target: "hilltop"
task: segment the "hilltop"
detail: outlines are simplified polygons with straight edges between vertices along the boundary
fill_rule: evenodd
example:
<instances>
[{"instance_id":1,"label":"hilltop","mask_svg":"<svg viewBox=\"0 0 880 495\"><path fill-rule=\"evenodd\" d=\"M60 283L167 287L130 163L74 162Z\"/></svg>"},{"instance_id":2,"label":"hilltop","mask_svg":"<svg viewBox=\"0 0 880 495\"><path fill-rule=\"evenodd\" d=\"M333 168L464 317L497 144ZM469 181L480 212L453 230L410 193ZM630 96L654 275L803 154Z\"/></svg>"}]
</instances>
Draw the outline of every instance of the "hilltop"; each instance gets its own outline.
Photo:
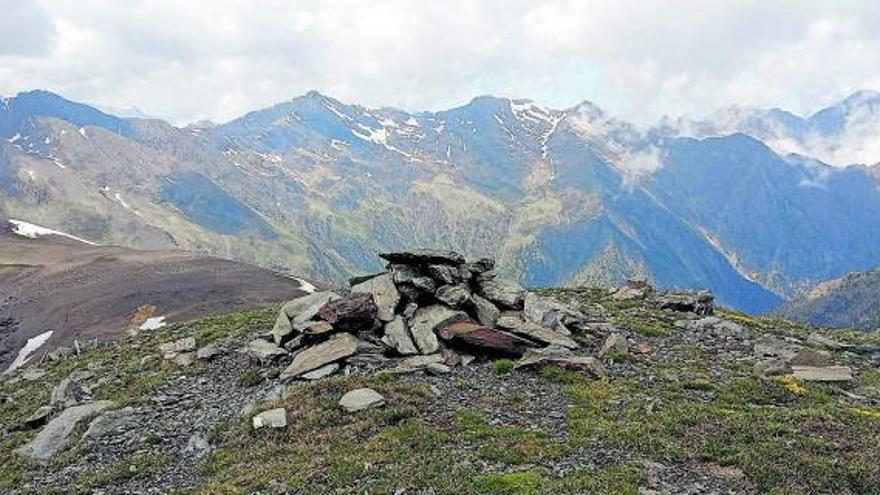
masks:
<instances>
[{"instance_id":1,"label":"hilltop","mask_svg":"<svg viewBox=\"0 0 880 495\"><path fill-rule=\"evenodd\" d=\"M489 261L464 264L461 258L422 253L416 258L389 254L390 272L354 281L353 291L317 292L279 308L237 312L145 331L22 370L0 384L0 487L6 494L68 491L224 493L462 493L487 494L592 493L877 493L880 434L880 340L874 335L826 331L774 318L756 318L714 307L709 293L655 292L646 283L630 283L617 290L574 288L526 292L492 273ZM65 441L42 463L19 453L33 454L38 433L78 407L85 408L65 432ZM440 319L416 316L440 305L459 315ZM431 320L436 346L420 330ZM402 333L395 328L398 318L405 320ZM409 334L417 346L402 343Z\"/></svg>"}]
</instances>

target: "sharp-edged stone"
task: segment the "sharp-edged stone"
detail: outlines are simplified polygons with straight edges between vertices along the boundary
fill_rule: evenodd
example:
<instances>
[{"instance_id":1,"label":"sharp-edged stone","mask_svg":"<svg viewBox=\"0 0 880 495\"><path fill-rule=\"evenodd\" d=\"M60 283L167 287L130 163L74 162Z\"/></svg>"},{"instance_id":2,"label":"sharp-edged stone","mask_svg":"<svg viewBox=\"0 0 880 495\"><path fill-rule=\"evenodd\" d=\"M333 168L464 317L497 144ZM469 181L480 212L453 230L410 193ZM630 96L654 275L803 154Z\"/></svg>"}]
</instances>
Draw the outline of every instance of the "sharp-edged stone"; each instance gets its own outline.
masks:
<instances>
[{"instance_id":1,"label":"sharp-edged stone","mask_svg":"<svg viewBox=\"0 0 880 495\"><path fill-rule=\"evenodd\" d=\"M318 315L325 321L331 324L336 330L354 333L375 328L378 309L372 295L367 293L356 293L346 297L330 301L320 308Z\"/></svg>"},{"instance_id":2,"label":"sharp-edged stone","mask_svg":"<svg viewBox=\"0 0 880 495\"><path fill-rule=\"evenodd\" d=\"M400 316L396 316L393 320L385 324L384 329L384 334L382 341L395 349L402 355L409 355L418 354L418 351L407 328L404 318Z\"/></svg>"},{"instance_id":3,"label":"sharp-edged stone","mask_svg":"<svg viewBox=\"0 0 880 495\"><path fill-rule=\"evenodd\" d=\"M504 315L498 319L497 326L512 333L546 345L554 345L571 349L577 349L580 345L570 338L551 329L532 322L523 320L518 316Z\"/></svg>"},{"instance_id":4,"label":"sharp-edged stone","mask_svg":"<svg viewBox=\"0 0 880 495\"><path fill-rule=\"evenodd\" d=\"M461 311L457 311L442 305L434 305L418 309L415 313L410 324L410 332L417 347L422 354L430 354L436 352L439 348L439 343L435 333L438 329L442 328L450 323L458 321L464 321L468 319L468 315Z\"/></svg>"},{"instance_id":5,"label":"sharp-edged stone","mask_svg":"<svg viewBox=\"0 0 880 495\"><path fill-rule=\"evenodd\" d=\"M495 325L501 313L501 312L493 303L482 297L476 294L471 294L471 303L478 322L485 326L491 327Z\"/></svg>"},{"instance_id":6,"label":"sharp-edged stone","mask_svg":"<svg viewBox=\"0 0 880 495\"><path fill-rule=\"evenodd\" d=\"M338 404L349 413L383 405L385 401L383 396L374 390L369 388L363 388L350 391L343 395Z\"/></svg>"},{"instance_id":7,"label":"sharp-edged stone","mask_svg":"<svg viewBox=\"0 0 880 495\"><path fill-rule=\"evenodd\" d=\"M71 434L79 422L112 406L113 402L104 400L88 403L67 408L47 424L32 441L14 450L19 454L44 463L48 461L61 449L66 445Z\"/></svg>"},{"instance_id":8,"label":"sharp-edged stone","mask_svg":"<svg viewBox=\"0 0 880 495\"><path fill-rule=\"evenodd\" d=\"M392 274L386 273L381 275L373 277L359 284L352 286L352 293L362 293L371 294L374 302L377 308L377 316L381 321L388 322L394 319L396 309L401 297L394 283Z\"/></svg>"},{"instance_id":9,"label":"sharp-edged stone","mask_svg":"<svg viewBox=\"0 0 880 495\"><path fill-rule=\"evenodd\" d=\"M280 375L281 380L299 377L303 374L352 355L358 350L358 339L347 333L340 333L324 342L299 352L294 358L292 362Z\"/></svg>"}]
</instances>

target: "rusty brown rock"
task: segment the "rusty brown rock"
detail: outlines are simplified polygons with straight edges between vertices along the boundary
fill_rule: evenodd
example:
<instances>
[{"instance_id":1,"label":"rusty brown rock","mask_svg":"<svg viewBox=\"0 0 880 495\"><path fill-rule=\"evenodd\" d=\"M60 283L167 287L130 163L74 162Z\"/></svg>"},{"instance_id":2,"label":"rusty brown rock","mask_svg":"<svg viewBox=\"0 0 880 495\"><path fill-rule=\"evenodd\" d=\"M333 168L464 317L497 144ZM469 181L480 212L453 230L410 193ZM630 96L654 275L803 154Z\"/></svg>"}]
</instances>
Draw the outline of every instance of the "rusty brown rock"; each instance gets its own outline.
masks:
<instances>
[{"instance_id":1,"label":"rusty brown rock","mask_svg":"<svg viewBox=\"0 0 880 495\"><path fill-rule=\"evenodd\" d=\"M448 325L438 333L441 338L445 340L496 354L518 357L522 355L536 344L530 341L509 333L470 322L459 322Z\"/></svg>"},{"instance_id":2,"label":"rusty brown rock","mask_svg":"<svg viewBox=\"0 0 880 495\"><path fill-rule=\"evenodd\" d=\"M355 333L361 331L373 329L377 323L378 309L371 294L363 293L357 293L341 299L330 301L321 307L318 313L319 317L332 325L337 330Z\"/></svg>"}]
</instances>

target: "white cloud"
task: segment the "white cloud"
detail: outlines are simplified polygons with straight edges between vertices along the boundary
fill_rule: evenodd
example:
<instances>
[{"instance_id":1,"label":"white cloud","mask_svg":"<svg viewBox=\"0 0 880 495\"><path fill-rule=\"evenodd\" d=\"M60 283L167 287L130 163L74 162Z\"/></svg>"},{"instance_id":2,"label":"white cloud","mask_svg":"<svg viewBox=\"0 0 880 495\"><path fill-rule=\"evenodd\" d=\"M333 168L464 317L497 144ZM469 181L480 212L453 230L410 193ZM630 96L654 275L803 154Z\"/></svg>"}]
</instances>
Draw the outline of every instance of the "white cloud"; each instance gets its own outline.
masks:
<instances>
[{"instance_id":1,"label":"white cloud","mask_svg":"<svg viewBox=\"0 0 880 495\"><path fill-rule=\"evenodd\" d=\"M873 0L832 2L816 0L706 2L677 0L549 1L508 0L420 2L405 0L339 0L335 1L223 0L181 2L170 0L93 0L88 2L0 0L1 27L7 41L0 50L0 94L43 87L71 98L117 108L137 106L145 112L181 123L207 118L222 120L316 89L342 99L375 106L390 105L414 110L446 108L486 93L530 98L552 107L568 107L583 99L593 100L614 115L644 124L664 114L700 116L730 104L786 107L799 112L812 111L858 88L880 89L880 11Z\"/></svg>"}]
</instances>

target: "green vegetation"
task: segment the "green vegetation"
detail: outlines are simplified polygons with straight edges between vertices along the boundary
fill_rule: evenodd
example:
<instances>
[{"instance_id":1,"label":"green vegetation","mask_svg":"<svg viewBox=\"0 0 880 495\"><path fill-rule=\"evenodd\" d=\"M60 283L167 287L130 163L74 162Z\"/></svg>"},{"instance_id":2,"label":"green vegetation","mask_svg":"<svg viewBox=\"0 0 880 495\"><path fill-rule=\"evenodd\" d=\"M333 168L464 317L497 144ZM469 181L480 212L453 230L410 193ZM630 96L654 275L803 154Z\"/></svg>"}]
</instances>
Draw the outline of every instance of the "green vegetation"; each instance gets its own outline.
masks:
<instances>
[{"instance_id":1,"label":"green vegetation","mask_svg":"<svg viewBox=\"0 0 880 495\"><path fill-rule=\"evenodd\" d=\"M606 379L594 380L583 373L550 366L538 368L539 386L532 377L506 376L516 363L504 358L480 367L482 374L453 375L440 394L418 375L337 376L294 385L282 400L261 404L261 410L284 406L288 412L288 428L253 430L247 416L218 424L209 438L216 449L199 462L200 485L191 490L195 494L238 493L334 493L342 492L391 493L402 488L414 493L430 489L439 494L571 494L592 493L635 494L646 481L645 461L724 472L760 493L880 493L880 408L847 400L836 386L800 381L788 376L765 379L753 376L750 361L717 354L693 342L674 324L676 316L639 305L620 305L608 310L615 324L641 334L650 347L663 349L662 360L653 355L614 355L603 358L610 371ZM53 385L74 370L91 369L110 378L94 389L97 398L109 398L120 404L147 404L154 390L179 376L180 369L157 355L157 344L194 334L201 345L238 338L238 345L272 325L273 310L257 310L201 320L122 340L121 345L103 346L58 363L45 364L45 379L0 384L0 393L15 401L0 403L0 493L17 488L32 479L35 470L71 467L84 452L71 447L45 468L10 453L36 433L12 428L46 402ZM114 464L81 470L71 488L81 491L98 491L162 473L177 460L163 450L162 438L146 433L136 452ZM743 325L750 338L765 334L805 339L817 330L780 320L725 313ZM358 387L372 387L386 398L386 406L347 415L336 403L343 393ZM586 306L608 300L603 291L545 290ZM536 425L526 413L552 397L560 415ZM229 379L230 387L255 387L261 383L261 369L252 367ZM853 391L880 387L880 370L859 370ZM876 337L845 333L834 338L853 344L869 343ZM503 387L476 387L474 380L492 380ZM187 369L188 375L209 369L197 364ZM449 399L459 393L468 400ZM561 474L557 466L572 466Z\"/></svg>"},{"instance_id":2,"label":"green vegetation","mask_svg":"<svg viewBox=\"0 0 880 495\"><path fill-rule=\"evenodd\" d=\"M492 364L494 372L499 375L506 374L512 372L515 366L515 362L513 360L504 358L495 360Z\"/></svg>"}]
</instances>

